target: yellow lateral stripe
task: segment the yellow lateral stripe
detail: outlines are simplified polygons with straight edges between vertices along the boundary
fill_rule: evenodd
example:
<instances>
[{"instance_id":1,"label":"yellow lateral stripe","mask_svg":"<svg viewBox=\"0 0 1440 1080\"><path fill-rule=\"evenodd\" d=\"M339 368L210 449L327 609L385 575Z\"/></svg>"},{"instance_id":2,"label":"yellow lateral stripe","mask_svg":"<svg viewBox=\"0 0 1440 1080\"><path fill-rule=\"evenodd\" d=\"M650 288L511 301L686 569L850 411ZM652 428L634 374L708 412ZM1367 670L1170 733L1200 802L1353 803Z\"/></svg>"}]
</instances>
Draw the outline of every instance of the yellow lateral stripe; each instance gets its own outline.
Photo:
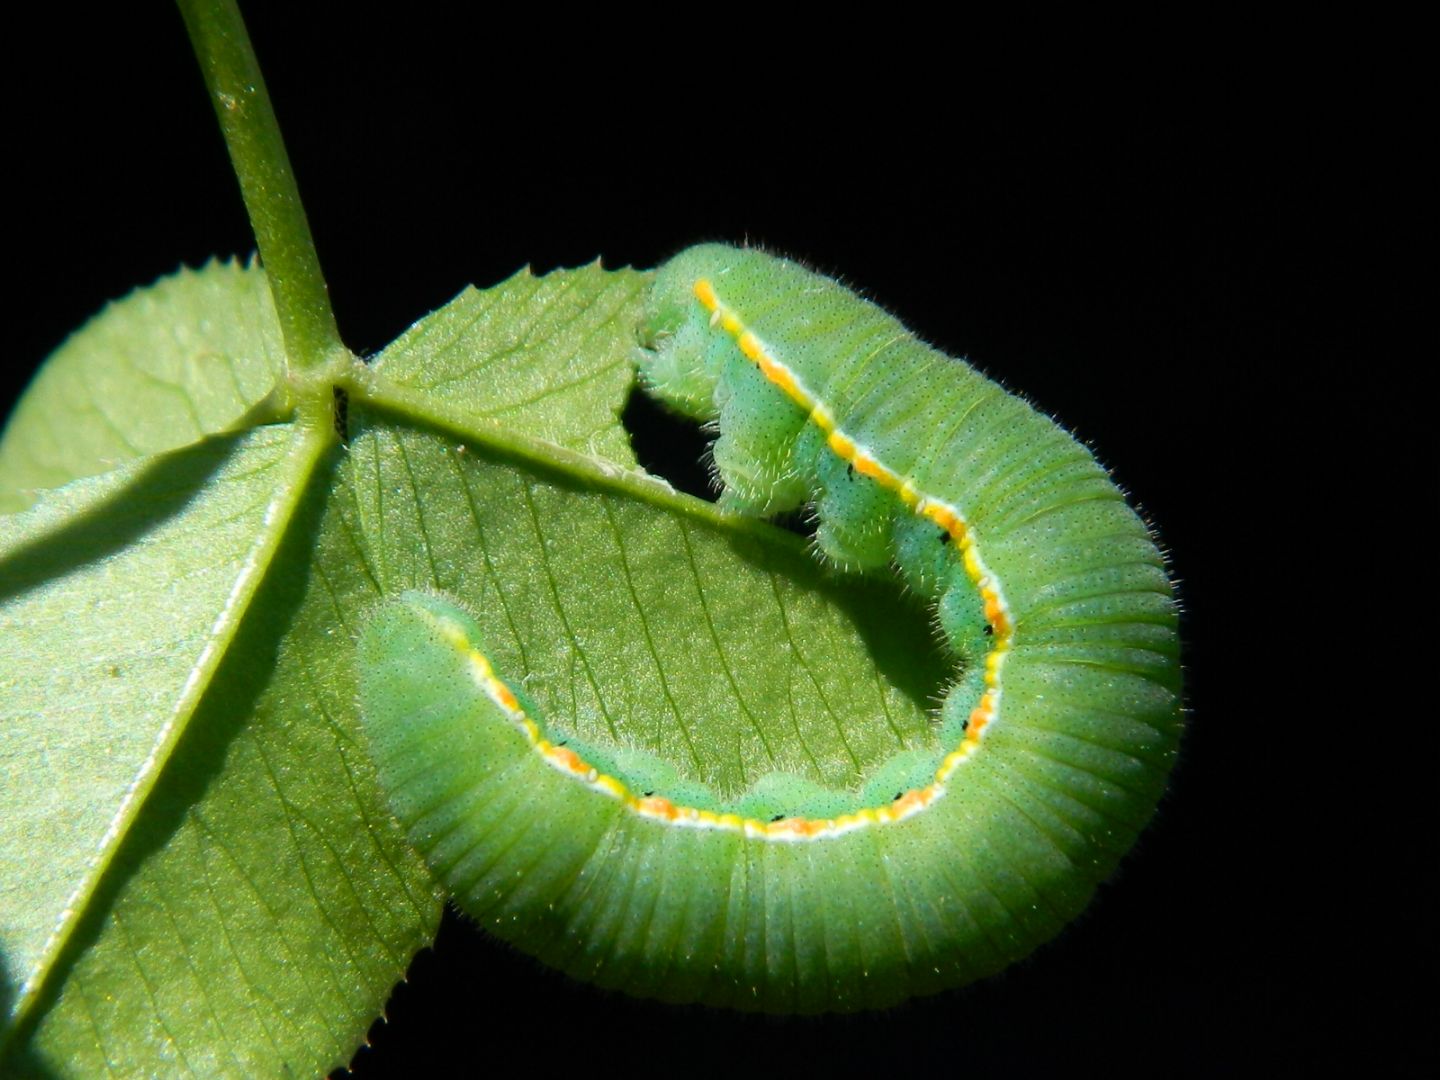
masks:
<instances>
[{"instance_id":1,"label":"yellow lateral stripe","mask_svg":"<svg viewBox=\"0 0 1440 1080\"><path fill-rule=\"evenodd\" d=\"M736 314L724 305L710 281L701 278L693 286L694 295L710 316L710 324L733 336L742 354L810 417L834 453L861 474L896 492L903 505L945 531L957 546L966 573L979 592L995 639L984 660L985 691L972 711L960 744L943 758L930 785L904 792L888 805L861 808L832 819L786 818L771 822L679 805L659 795L636 796L621 779L601 772L569 748L549 742L509 686L500 679L486 656L468 639L461 625L440 619L439 628L447 644L464 653L475 683L525 737L529 745L548 765L624 805L637 815L677 826L722 830L776 843L831 838L862 828L896 823L924 810L943 795L950 777L974 753L985 730L997 719L1001 700L1000 674L1013 642L1013 620L997 579L989 572L960 510L917 489L910 478L900 476L840 429L830 408L815 398L794 371L776 357Z\"/></svg>"},{"instance_id":2,"label":"yellow lateral stripe","mask_svg":"<svg viewBox=\"0 0 1440 1080\"><path fill-rule=\"evenodd\" d=\"M838 427L831 409L813 394L794 371L776 357L736 313L725 306L709 279L699 279L692 288L695 296L712 320L735 338L742 354L753 361L765 377L808 413L811 421L820 429L830 449L862 475L897 493L903 505L945 530L960 551L964 569L981 596L985 618L993 630L994 641L984 660L986 690L970 718L960 745L943 759L931 786L904 794L896 804L873 811L876 821L898 820L923 807L944 792L944 783L973 751L986 728L997 719L1001 695L1000 672L1013 643L1013 620L997 579L988 570L961 511L948 503L919 491L910 477L902 477ZM865 822L872 819L864 813L837 820ZM799 827L787 825L787 832Z\"/></svg>"},{"instance_id":3,"label":"yellow lateral stripe","mask_svg":"<svg viewBox=\"0 0 1440 1080\"><path fill-rule=\"evenodd\" d=\"M944 793L944 780L971 750L980 730L993 714L996 691L989 691L973 715L971 729L961 747L947 756L937 773L937 782L904 793L887 806L861 808L832 819L788 818L767 822L734 814L680 806L658 795L636 796L621 779L601 772L572 749L550 741L523 708L514 692L499 678L487 656L469 640L462 626L448 619L435 620L445 642L461 652L477 686L502 711L545 763L600 793L617 800L637 815L676 825L741 833L766 841L784 842L835 837L859 828L902 821L927 807Z\"/></svg>"},{"instance_id":4,"label":"yellow lateral stripe","mask_svg":"<svg viewBox=\"0 0 1440 1080\"><path fill-rule=\"evenodd\" d=\"M1008 606L968 534L968 526L959 510L944 501L919 492L910 478L900 476L835 425L832 411L806 388L795 372L774 356L755 333L747 328L736 313L725 307L712 283L701 278L693 286L694 295L708 313L732 334L744 355L753 361L766 377L809 413L810 417L827 437L827 445L841 458L861 473L898 492L903 503L944 529L963 548L966 573L988 599L993 598L995 607L1008 626L1009 620ZM1002 627L991 622L999 638Z\"/></svg>"}]
</instances>

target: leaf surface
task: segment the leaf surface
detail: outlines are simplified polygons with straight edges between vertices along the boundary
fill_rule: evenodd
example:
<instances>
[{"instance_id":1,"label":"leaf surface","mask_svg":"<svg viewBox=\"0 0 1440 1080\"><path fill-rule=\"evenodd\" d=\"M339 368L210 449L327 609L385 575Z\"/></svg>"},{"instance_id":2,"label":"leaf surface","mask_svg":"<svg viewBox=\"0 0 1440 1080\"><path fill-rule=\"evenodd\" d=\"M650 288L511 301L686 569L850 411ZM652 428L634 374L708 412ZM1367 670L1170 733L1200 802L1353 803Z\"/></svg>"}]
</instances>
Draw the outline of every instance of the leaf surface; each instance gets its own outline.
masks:
<instances>
[{"instance_id":1,"label":"leaf surface","mask_svg":"<svg viewBox=\"0 0 1440 1080\"><path fill-rule=\"evenodd\" d=\"M252 264L214 260L199 270L184 269L111 304L74 333L51 356L23 395L0 440L0 513L28 507L38 491L108 470L140 457L175 449L234 426L275 388L284 368L284 350L265 274Z\"/></svg>"},{"instance_id":2,"label":"leaf surface","mask_svg":"<svg viewBox=\"0 0 1440 1080\"><path fill-rule=\"evenodd\" d=\"M0 517L0 669L7 673L0 721L7 735L0 747L0 768L8 780L0 796L0 912L6 978L28 999L67 936L118 842L126 833L218 666L288 521L296 495L317 454L315 442L285 426L270 426L240 435L207 439L172 454L152 457L48 493L30 512Z\"/></svg>"},{"instance_id":3,"label":"leaf surface","mask_svg":"<svg viewBox=\"0 0 1440 1080\"><path fill-rule=\"evenodd\" d=\"M428 402L464 402L471 416L619 465L632 466L636 462L618 415L633 384L634 327L638 324L638 293L649 277L631 270L604 273L597 264L584 270L557 273L538 278L525 269L491 290L466 289L448 305L416 323L378 357L374 368L395 386L421 392Z\"/></svg>"}]
</instances>

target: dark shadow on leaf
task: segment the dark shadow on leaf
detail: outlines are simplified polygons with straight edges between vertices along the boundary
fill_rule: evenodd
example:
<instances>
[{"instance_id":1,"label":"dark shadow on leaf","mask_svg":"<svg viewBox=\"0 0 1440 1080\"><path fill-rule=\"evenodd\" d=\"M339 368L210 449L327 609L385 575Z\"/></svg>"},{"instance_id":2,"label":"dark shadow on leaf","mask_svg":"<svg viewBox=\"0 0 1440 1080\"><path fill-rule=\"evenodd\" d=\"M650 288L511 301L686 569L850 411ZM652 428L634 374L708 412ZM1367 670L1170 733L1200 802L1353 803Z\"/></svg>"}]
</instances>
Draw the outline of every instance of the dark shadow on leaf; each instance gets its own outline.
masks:
<instances>
[{"instance_id":1,"label":"dark shadow on leaf","mask_svg":"<svg viewBox=\"0 0 1440 1080\"><path fill-rule=\"evenodd\" d=\"M0 1060L0 1069L3 1069L3 1075L11 1080L60 1080L60 1075L47 1064L40 1061L30 1050L26 1049Z\"/></svg>"},{"instance_id":2,"label":"dark shadow on leaf","mask_svg":"<svg viewBox=\"0 0 1440 1080\"><path fill-rule=\"evenodd\" d=\"M735 533L728 536L731 548L741 557L784 578L790 585L817 593L831 605L845 612L878 670L888 682L923 710L933 710L956 673L956 664L934 632L933 619L921 602L900 590L894 581L881 576L842 575L821 565L813 556L770 544L753 535Z\"/></svg>"},{"instance_id":3,"label":"dark shadow on leaf","mask_svg":"<svg viewBox=\"0 0 1440 1080\"><path fill-rule=\"evenodd\" d=\"M16 988L5 971L0 968L0 1077L33 1080L58 1080L59 1074L47 1064L39 1060L31 1047L19 1044L24 1032L11 1029L10 1024L16 996Z\"/></svg>"},{"instance_id":4,"label":"dark shadow on leaf","mask_svg":"<svg viewBox=\"0 0 1440 1080\"><path fill-rule=\"evenodd\" d=\"M0 1057L0 1074L10 1080L59 1080L60 1074L43 1061L29 1047L18 1047L12 1052L8 1047Z\"/></svg>"},{"instance_id":5,"label":"dark shadow on leaf","mask_svg":"<svg viewBox=\"0 0 1440 1080\"><path fill-rule=\"evenodd\" d=\"M220 776L234 740L254 714L268 680L256 674L274 671L280 644L293 623L304 598L317 537L337 464L344 456L338 447L316 472L281 545L227 653L157 783L107 869L67 945L56 962L17 1040L29 1040L90 948L116 913L115 906L126 885L151 857L161 852L191 815L211 784ZM187 468L166 474L190 478L192 490L209 473L199 467L200 458L181 453ZM179 483L167 487L157 484L155 491L172 491L178 499L187 486Z\"/></svg>"},{"instance_id":6,"label":"dark shadow on leaf","mask_svg":"<svg viewBox=\"0 0 1440 1080\"><path fill-rule=\"evenodd\" d=\"M228 435L204 439L183 449L159 456L126 483L88 506L85 511L28 540L0 560L0 602L127 549L183 512L235 452L242 436Z\"/></svg>"}]
</instances>

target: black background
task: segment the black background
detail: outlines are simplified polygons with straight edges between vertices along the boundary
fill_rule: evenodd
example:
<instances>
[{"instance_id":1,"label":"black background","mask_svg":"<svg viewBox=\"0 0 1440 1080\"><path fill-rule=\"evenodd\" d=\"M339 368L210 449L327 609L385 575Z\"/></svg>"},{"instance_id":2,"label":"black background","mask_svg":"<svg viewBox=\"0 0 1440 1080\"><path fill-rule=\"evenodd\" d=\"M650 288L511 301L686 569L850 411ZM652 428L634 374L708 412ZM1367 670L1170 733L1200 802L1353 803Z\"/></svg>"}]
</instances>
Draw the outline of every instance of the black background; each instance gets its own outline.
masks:
<instances>
[{"instance_id":1,"label":"black background","mask_svg":"<svg viewBox=\"0 0 1440 1080\"><path fill-rule=\"evenodd\" d=\"M696 240L751 241L800 256L854 284L945 350L971 358L1084 437L1145 509L1171 553L1185 608L1190 729L1171 789L1152 828L1094 907L1055 943L996 980L879 1016L797 1022L657 1007L574 985L447 917L437 949L421 955L355 1064L359 1077L406 1075L422 1067L487 1070L506 1051L636 1071L853 1066L883 1077L929 1065L1026 1075L1062 1069L1210 1073L1357 1063L1413 1070L1436 1061L1434 891L1420 877L1434 862L1433 816L1402 780L1405 761L1428 755L1433 708L1387 713L1382 685L1406 678L1396 619L1435 607L1429 579L1392 590L1407 543L1384 530L1408 512L1381 487L1397 481L1423 515L1435 511L1435 455L1406 445L1429 430L1417 404L1430 384L1379 339L1405 313L1394 265L1422 234L1405 207L1404 129L1388 126L1402 94L1355 74L1273 57L1266 78L1229 53L1189 63L1161 54L1143 72L1080 64L1034 77L962 78L982 49L975 41L932 57L897 52L880 27L855 57L799 49L784 59L723 27L603 31L537 8L519 28L460 22L415 3L378 21L310 5L249 4L252 34L287 138L346 342L371 353L468 283L491 285L520 267L653 265ZM14 394L44 355L104 302L187 263L251 250L254 241L177 14L163 4L69 21L58 12L17 47L9 76L11 343L3 377ZM632 416L643 459L672 476L671 443L692 457L700 446L640 409ZM896 39L921 49L927 31L914 27ZM884 78L859 55L887 57Z\"/></svg>"}]
</instances>

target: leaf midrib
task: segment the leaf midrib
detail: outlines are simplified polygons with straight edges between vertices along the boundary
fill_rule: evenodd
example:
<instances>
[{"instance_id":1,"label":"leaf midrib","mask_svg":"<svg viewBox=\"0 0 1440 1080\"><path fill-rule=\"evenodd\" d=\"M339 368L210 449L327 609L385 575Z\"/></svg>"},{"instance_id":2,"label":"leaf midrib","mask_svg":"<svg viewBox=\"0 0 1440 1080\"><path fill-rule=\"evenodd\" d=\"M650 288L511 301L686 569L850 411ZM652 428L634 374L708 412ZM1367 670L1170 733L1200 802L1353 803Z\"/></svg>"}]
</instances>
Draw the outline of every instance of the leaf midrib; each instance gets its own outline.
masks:
<instances>
[{"instance_id":1,"label":"leaf midrib","mask_svg":"<svg viewBox=\"0 0 1440 1080\"><path fill-rule=\"evenodd\" d=\"M210 626L206 641L138 773L125 792L100 841L87 872L68 897L60 915L35 964L15 998L10 1023L0 1037L0 1053L7 1047L11 1037L25 1026L31 1010L45 988L60 956L154 787L223 660L313 478L320 461L336 440L331 424L315 422L313 408L298 411L294 424L295 435L284 457L283 479L266 505L262 529L251 546L223 607Z\"/></svg>"},{"instance_id":2,"label":"leaf midrib","mask_svg":"<svg viewBox=\"0 0 1440 1080\"><path fill-rule=\"evenodd\" d=\"M578 480L595 489L624 495L680 517L700 521L722 530L753 536L777 547L804 554L809 547L806 539L763 520L723 510L716 504L676 490L667 481L636 468L625 468L605 459L582 453L510 427L498 420L477 415L389 379L363 364L355 365L340 386L351 396L352 403L359 402L402 420L441 429L464 438L468 443L505 455L542 470Z\"/></svg>"}]
</instances>

